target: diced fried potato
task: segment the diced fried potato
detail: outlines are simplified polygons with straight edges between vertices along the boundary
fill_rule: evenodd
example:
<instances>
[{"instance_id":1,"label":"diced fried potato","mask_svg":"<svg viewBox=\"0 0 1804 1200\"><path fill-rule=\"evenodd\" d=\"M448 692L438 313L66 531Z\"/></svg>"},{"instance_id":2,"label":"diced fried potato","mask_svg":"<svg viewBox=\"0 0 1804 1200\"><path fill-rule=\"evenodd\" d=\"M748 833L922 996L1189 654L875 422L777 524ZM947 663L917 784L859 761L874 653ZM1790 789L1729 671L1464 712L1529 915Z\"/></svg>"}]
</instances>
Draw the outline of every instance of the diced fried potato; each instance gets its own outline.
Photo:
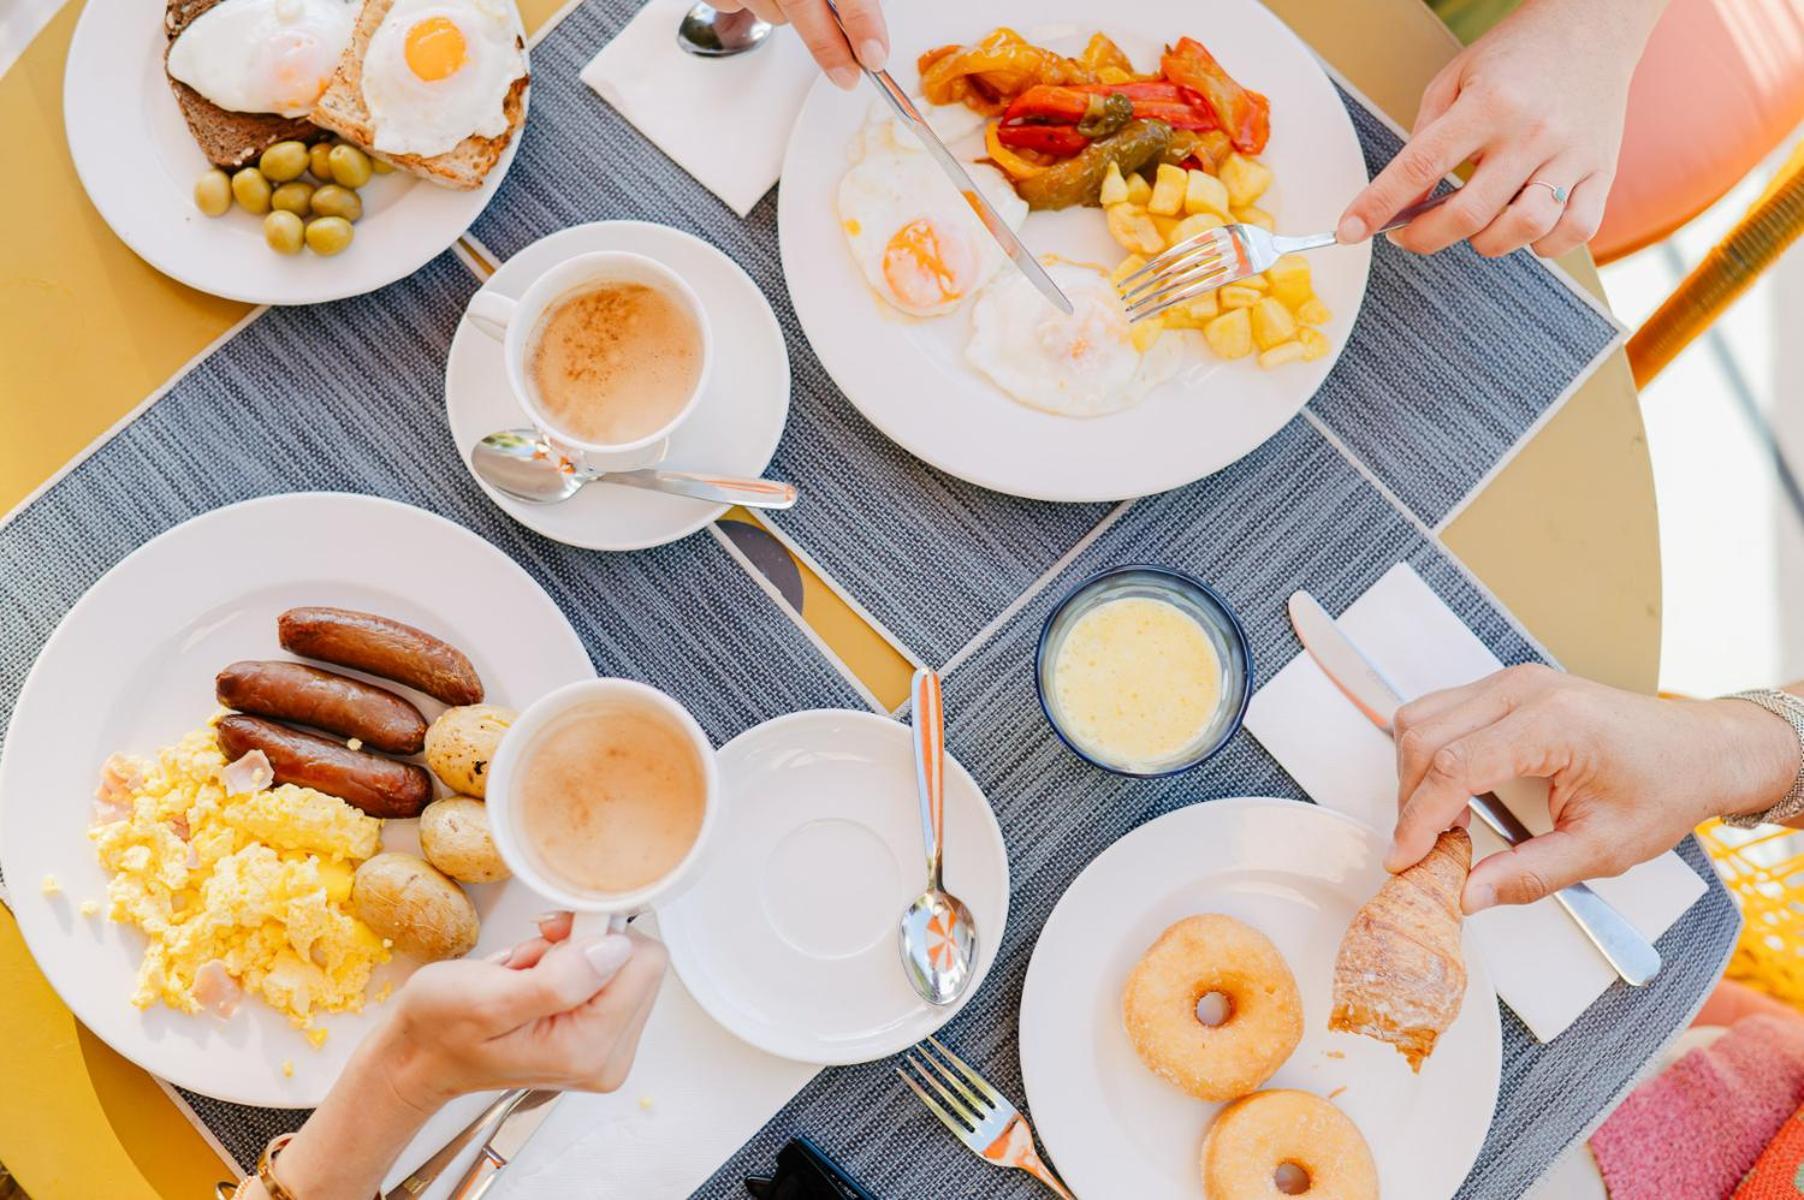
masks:
<instances>
[{"instance_id":1,"label":"diced fried potato","mask_svg":"<svg viewBox=\"0 0 1804 1200\"><path fill-rule=\"evenodd\" d=\"M1268 292L1271 284L1265 275L1257 273L1236 281L1237 285L1253 288L1261 292Z\"/></svg>"},{"instance_id":2,"label":"diced fried potato","mask_svg":"<svg viewBox=\"0 0 1804 1200\"><path fill-rule=\"evenodd\" d=\"M1327 355L1331 347L1330 340L1319 330L1306 326L1299 328L1297 341L1303 348L1303 356L1306 361L1312 361Z\"/></svg>"},{"instance_id":3,"label":"diced fried potato","mask_svg":"<svg viewBox=\"0 0 1804 1200\"><path fill-rule=\"evenodd\" d=\"M1148 211L1160 215L1175 215L1183 211L1186 195L1186 172L1181 168L1168 163L1161 163L1158 167L1150 198L1147 202Z\"/></svg>"},{"instance_id":4,"label":"diced fried potato","mask_svg":"<svg viewBox=\"0 0 1804 1200\"><path fill-rule=\"evenodd\" d=\"M1262 368L1270 369L1287 363L1304 360L1306 356L1304 348L1298 341L1289 341L1264 350L1259 354L1258 361Z\"/></svg>"},{"instance_id":5,"label":"diced fried potato","mask_svg":"<svg viewBox=\"0 0 1804 1200\"><path fill-rule=\"evenodd\" d=\"M1110 161L1099 194L1099 203L1105 208L1120 203L1126 202L1128 198L1128 188L1117 163Z\"/></svg>"},{"instance_id":6,"label":"diced fried potato","mask_svg":"<svg viewBox=\"0 0 1804 1200\"><path fill-rule=\"evenodd\" d=\"M1111 282L1119 285L1125 278L1145 265L1147 260L1143 255L1135 253L1128 256L1117 266L1111 274Z\"/></svg>"},{"instance_id":7,"label":"diced fried potato","mask_svg":"<svg viewBox=\"0 0 1804 1200\"><path fill-rule=\"evenodd\" d=\"M1226 188L1231 205L1236 209L1250 205L1268 189L1272 181L1272 172L1259 161L1235 153L1228 156L1222 163L1218 171L1219 178Z\"/></svg>"},{"instance_id":8,"label":"diced fried potato","mask_svg":"<svg viewBox=\"0 0 1804 1200\"><path fill-rule=\"evenodd\" d=\"M1117 66L1110 65L1100 68L1097 73L1099 82L1108 85L1118 85L1133 82L1135 78L1131 73Z\"/></svg>"},{"instance_id":9,"label":"diced fried potato","mask_svg":"<svg viewBox=\"0 0 1804 1200\"><path fill-rule=\"evenodd\" d=\"M1162 315L1167 329L1190 329L1201 330L1221 312L1216 291L1211 290L1166 310Z\"/></svg>"},{"instance_id":10,"label":"diced fried potato","mask_svg":"<svg viewBox=\"0 0 1804 1200\"><path fill-rule=\"evenodd\" d=\"M1165 246L1169 247L1176 240L1174 234L1180 223L1180 218L1172 215L1156 214L1148 212L1151 219L1158 230Z\"/></svg>"},{"instance_id":11,"label":"diced fried potato","mask_svg":"<svg viewBox=\"0 0 1804 1200\"><path fill-rule=\"evenodd\" d=\"M1214 213L1226 219L1231 209L1226 186L1217 178L1199 170L1190 170L1187 175L1184 203L1185 211L1193 214Z\"/></svg>"},{"instance_id":12,"label":"diced fried potato","mask_svg":"<svg viewBox=\"0 0 1804 1200\"><path fill-rule=\"evenodd\" d=\"M1126 175L1127 197L1127 202L1141 207L1145 207L1152 194L1152 187L1145 177L1136 172Z\"/></svg>"},{"instance_id":13,"label":"diced fried potato","mask_svg":"<svg viewBox=\"0 0 1804 1200\"><path fill-rule=\"evenodd\" d=\"M1269 350L1295 338L1298 327L1295 317L1282 303L1270 297L1266 297L1258 302L1251 310L1251 325L1254 338L1261 350Z\"/></svg>"},{"instance_id":14,"label":"diced fried potato","mask_svg":"<svg viewBox=\"0 0 1804 1200\"><path fill-rule=\"evenodd\" d=\"M1198 235L1210 229L1222 227L1225 223L1221 217L1213 213L1193 213L1182 219L1171 232L1171 244L1175 245Z\"/></svg>"},{"instance_id":15,"label":"diced fried potato","mask_svg":"<svg viewBox=\"0 0 1804 1200\"><path fill-rule=\"evenodd\" d=\"M1225 309L1243 309L1250 308L1259 303L1264 297L1257 289L1245 287L1239 284L1230 284L1219 289L1220 305Z\"/></svg>"},{"instance_id":16,"label":"diced fried potato","mask_svg":"<svg viewBox=\"0 0 1804 1200\"><path fill-rule=\"evenodd\" d=\"M1151 216L1143 209L1129 202L1112 206L1106 210L1107 225L1110 233L1121 246L1132 253L1150 256L1162 252L1167 246Z\"/></svg>"},{"instance_id":17,"label":"diced fried potato","mask_svg":"<svg viewBox=\"0 0 1804 1200\"><path fill-rule=\"evenodd\" d=\"M1332 313L1319 298L1312 296L1296 309L1296 315L1303 324L1315 326L1325 325L1332 320Z\"/></svg>"},{"instance_id":18,"label":"diced fried potato","mask_svg":"<svg viewBox=\"0 0 1804 1200\"><path fill-rule=\"evenodd\" d=\"M1223 358L1233 359L1247 356L1254 350L1250 318L1243 308L1226 312L1207 323L1202 332L1213 350Z\"/></svg>"},{"instance_id":19,"label":"diced fried potato","mask_svg":"<svg viewBox=\"0 0 1804 1200\"><path fill-rule=\"evenodd\" d=\"M1139 321L1131 327L1131 342L1136 350L1144 354L1155 344L1165 329L1164 314Z\"/></svg>"},{"instance_id":20,"label":"diced fried potato","mask_svg":"<svg viewBox=\"0 0 1804 1200\"><path fill-rule=\"evenodd\" d=\"M1269 232L1275 232L1275 219L1266 211L1255 206L1245 206L1234 209L1233 214L1235 221L1239 223L1256 226Z\"/></svg>"},{"instance_id":21,"label":"diced fried potato","mask_svg":"<svg viewBox=\"0 0 1804 1200\"><path fill-rule=\"evenodd\" d=\"M1310 268L1306 258L1299 254L1289 254L1281 257L1267 270L1266 275L1270 282L1272 295L1295 311L1313 295Z\"/></svg>"}]
</instances>

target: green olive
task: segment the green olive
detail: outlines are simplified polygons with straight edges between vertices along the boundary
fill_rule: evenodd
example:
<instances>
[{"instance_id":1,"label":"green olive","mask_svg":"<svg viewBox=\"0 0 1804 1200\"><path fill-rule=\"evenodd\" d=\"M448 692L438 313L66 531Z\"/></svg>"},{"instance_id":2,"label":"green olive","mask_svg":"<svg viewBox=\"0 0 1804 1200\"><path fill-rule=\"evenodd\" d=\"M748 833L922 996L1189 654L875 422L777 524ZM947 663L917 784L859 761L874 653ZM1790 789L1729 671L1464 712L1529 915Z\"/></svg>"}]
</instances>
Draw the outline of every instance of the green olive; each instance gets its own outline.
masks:
<instances>
[{"instance_id":1,"label":"green olive","mask_svg":"<svg viewBox=\"0 0 1804 1200\"><path fill-rule=\"evenodd\" d=\"M363 207L361 199L356 191L336 184L327 184L313 192L311 200L312 212L319 217L340 217L353 223L361 217Z\"/></svg>"},{"instance_id":2,"label":"green olive","mask_svg":"<svg viewBox=\"0 0 1804 1200\"><path fill-rule=\"evenodd\" d=\"M197 208L206 215L216 217L222 215L230 209L233 199L231 179L223 170L216 167L210 170L198 179L194 186L194 198Z\"/></svg>"},{"instance_id":3,"label":"green olive","mask_svg":"<svg viewBox=\"0 0 1804 1200\"><path fill-rule=\"evenodd\" d=\"M269 182L256 167L245 167L238 170L231 178L231 190L239 205L250 213L261 215L270 211L271 189Z\"/></svg>"},{"instance_id":4,"label":"green olive","mask_svg":"<svg viewBox=\"0 0 1804 1200\"><path fill-rule=\"evenodd\" d=\"M350 245L353 237L353 228L350 222L342 217L334 216L322 216L308 223L305 229L305 238L307 246L320 256L336 255Z\"/></svg>"},{"instance_id":5,"label":"green olive","mask_svg":"<svg viewBox=\"0 0 1804 1200\"><path fill-rule=\"evenodd\" d=\"M330 152L332 148L330 143L321 141L313 144L309 149L309 168L311 172L320 183L331 183Z\"/></svg>"},{"instance_id":6,"label":"green olive","mask_svg":"<svg viewBox=\"0 0 1804 1200\"><path fill-rule=\"evenodd\" d=\"M358 188L368 182L373 170L370 158L355 146L341 143L331 149L329 160L334 182L349 188Z\"/></svg>"},{"instance_id":7,"label":"green olive","mask_svg":"<svg viewBox=\"0 0 1804 1200\"><path fill-rule=\"evenodd\" d=\"M264 219L264 233L266 241L270 248L280 254L291 255L298 253L302 247L305 229L301 217L288 210L277 210L269 213Z\"/></svg>"},{"instance_id":8,"label":"green olive","mask_svg":"<svg viewBox=\"0 0 1804 1200\"><path fill-rule=\"evenodd\" d=\"M299 141L290 140L279 142L265 150L259 160L259 168L268 180L274 183L282 183L297 179L308 168L309 158L307 147Z\"/></svg>"},{"instance_id":9,"label":"green olive","mask_svg":"<svg viewBox=\"0 0 1804 1200\"><path fill-rule=\"evenodd\" d=\"M315 193L315 185L299 180L294 180L282 184L275 189L272 195L271 204L274 209L291 212L298 216L305 217L310 213L312 199Z\"/></svg>"},{"instance_id":10,"label":"green olive","mask_svg":"<svg viewBox=\"0 0 1804 1200\"><path fill-rule=\"evenodd\" d=\"M372 156L371 161L372 169L375 175L387 175L393 173L396 169L393 165L385 160Z\"/></svg>"}]
</instances>

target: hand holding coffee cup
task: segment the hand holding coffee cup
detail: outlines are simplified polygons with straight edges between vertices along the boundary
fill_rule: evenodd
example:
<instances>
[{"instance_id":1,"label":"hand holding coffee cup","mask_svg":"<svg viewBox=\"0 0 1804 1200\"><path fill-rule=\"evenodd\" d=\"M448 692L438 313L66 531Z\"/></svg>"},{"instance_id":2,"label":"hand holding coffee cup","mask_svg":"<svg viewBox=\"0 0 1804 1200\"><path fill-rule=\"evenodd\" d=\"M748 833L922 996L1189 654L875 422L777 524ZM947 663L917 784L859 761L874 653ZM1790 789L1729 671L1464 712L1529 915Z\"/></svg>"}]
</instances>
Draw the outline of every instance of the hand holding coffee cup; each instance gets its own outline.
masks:
<instances>
[{"instance_id":1,"label":"hand holding coffee cup","mask_svg":"<svg viewBox=\"0 0 1804 1200\"><path fill-rule=\"evenodd\" d=\"M711 331L701 301L679 276L655 260L627 252L603 251L576 256L541 274L517 301L486 288L473 297L466 314L475 326L503 343L505 367L515 397L547 440L589 469L622 471L661 462L673 434L689 418L709 380L712 355Z\"/></svg>"},{"instance_id":2,"label":"hand holding coffee cup","mask_svg":"<svg viewBox=\"0 0 1804 1200\"><path fill-rule=\"evenodd\" d=\"M578 934L597 933L675 894L694 876L716 817L720 794L714 751L706 734L682 705L655 688L629 680L599 679L572 684L548 694L519 715L492 762L487 799L496 847L515 877L561 908L575 912Z\"/></svg>"}]
</instances>

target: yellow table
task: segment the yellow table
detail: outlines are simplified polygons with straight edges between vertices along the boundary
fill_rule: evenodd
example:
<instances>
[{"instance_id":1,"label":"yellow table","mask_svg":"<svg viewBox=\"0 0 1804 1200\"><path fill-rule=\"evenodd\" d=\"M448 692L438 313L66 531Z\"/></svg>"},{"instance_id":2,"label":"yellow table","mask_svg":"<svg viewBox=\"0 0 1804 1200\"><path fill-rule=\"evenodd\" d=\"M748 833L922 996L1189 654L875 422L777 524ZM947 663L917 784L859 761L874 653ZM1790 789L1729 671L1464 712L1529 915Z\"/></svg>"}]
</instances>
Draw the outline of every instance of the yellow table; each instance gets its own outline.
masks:
<instances>
[{"instance_id":1,"label":"yellow table","mask_svg":"<svg viewBox=\"0 0 1804 1200\"><path fill-rule=\"evenodd\" d=\"M246 306L198 294L157 274L114 238L82 193L65 146L61 105L63 66L80 5L71 0L0 82L0 121L15 168L0 191L0 230L7 230L0 272L0 512L9 510L67 465L248 313ZM1659 559L1651 469L1633 386L1620 354L1607 363L1446 531L1446 542L1570 669L1622 686L1651 691L1657 675L1660 622ZM0 1157L35 1200L199 1200L225 1171L215 1152L165 1097L157 1084L84 1031L50 990L28 955L10 915L0 910L0 1028L8 1032L0 1067ZM1266 0L1269 5L1372 100L1407 126L1425 82L1459 47L1419 0ZM906 692L906 664L806 570L808 621L880 698L894 702ZM529 28L549 18L558 0L519 0ZM1562 265L1595 290L1597 276L1582 253Z\"/></svg>"}]
</instances>

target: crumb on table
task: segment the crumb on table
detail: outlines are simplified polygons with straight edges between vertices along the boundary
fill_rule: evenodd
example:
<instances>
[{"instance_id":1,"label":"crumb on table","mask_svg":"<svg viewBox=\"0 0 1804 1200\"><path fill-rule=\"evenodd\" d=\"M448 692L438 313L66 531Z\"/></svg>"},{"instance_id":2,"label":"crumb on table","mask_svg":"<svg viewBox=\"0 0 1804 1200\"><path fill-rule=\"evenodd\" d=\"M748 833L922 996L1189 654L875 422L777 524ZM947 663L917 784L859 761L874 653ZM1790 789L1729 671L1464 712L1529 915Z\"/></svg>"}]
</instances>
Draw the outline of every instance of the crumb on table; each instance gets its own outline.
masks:
<instances>
[{"instance_id":1,"label":"crumb on table","mask_svg":"<svg viewBox=\"0 0 1804 1200\"><path fill-rule=\"evenodd\" d=\"M45 896L54 896L61 893L62 886L54 874L45 874L40 889Z\"/></svg>"},{"instance_id":2,"label":"crumb on table","mask_svg":"<svg viewBox=\"0 0 1804 1200\"><path fill-rule=\"evenodd\" d=\"M1345 1084L1334 1089L1328 1094L1327 1099L1332 1101L1348 1090Z\"/></svg>"},{"instance_id":3,"label":"crumb on table","mask_svg":"<svg viewBox=\"0 0 1804 1200\"><path fill-rule=\"evenodd\" d=\"M1325 1057L1338 1060L1346 1058L1344 1051L1336 1050L1330 1050L1325 1052Z\"/></svg>"},{"instance_id":4,"label":"crumb on table","mask_svg":"<svg viewBox=\"0 0 1804 1200\"><path fill-rule=\"evenodd\" d=\"M281 1069L282 1073L285 1078L292 1078L295 1073L295 1068L292 1060L284 1060L281 1065Z\"/></svg>"},{"instance_id":5,"label":"crumb on table","mask_svg":"<svg viewBox=\"0 0 1804 1200\"><path fill-rule=\"evenodd\" d=\"M642 1095L638 1100L638 1105L641 1110L650 1111L653 1107L653 1100L651 1096L647 1095Z\"/></svg>"},{"instance_id":6,"label":"crumb on table","mask_svg":"<svg viewBox=\"0 0 1804 1200\"><path fill-rule=\"evenodd\" d=\"M100 905L97 900L89 899L81 902L79 906L79 912L81 916L90 918L96 916L100 911Z\"/></svg>"},{"instance_id":7,"label":"crumb on table","mask_svg":"<svg viewBox=\"0 0 1804 1200\"><path fill-rule=\"evenodd\" d=\"M303 1030L305 1038L316 1051L323 1045L327 1038L329 1031L326 1027L310 1027Z\"/></svg>"}]
</instances>

